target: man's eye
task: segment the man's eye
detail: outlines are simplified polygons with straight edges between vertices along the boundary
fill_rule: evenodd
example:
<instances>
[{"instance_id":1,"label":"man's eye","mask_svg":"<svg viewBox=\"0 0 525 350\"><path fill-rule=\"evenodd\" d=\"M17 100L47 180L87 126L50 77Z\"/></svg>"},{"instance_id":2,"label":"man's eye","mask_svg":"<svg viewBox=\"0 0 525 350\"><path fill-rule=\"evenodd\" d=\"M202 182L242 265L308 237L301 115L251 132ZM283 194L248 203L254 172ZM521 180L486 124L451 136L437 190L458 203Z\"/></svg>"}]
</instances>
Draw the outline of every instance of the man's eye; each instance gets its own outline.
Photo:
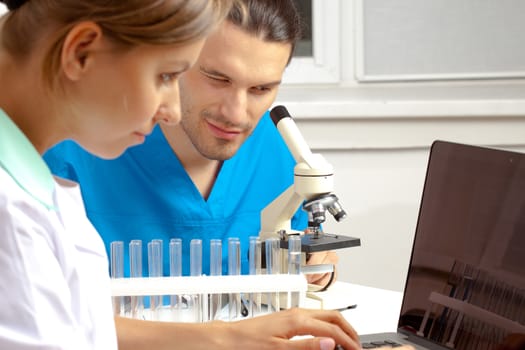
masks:
<instances>
[{"instance_id":1,"label":"man's eye","mask_svg":"<svg viewBox=\"0 0 525 350\"><path fill-rule=\"evenodd\" d=\"M252 91L259 94L262 94L270 91L271 89L267 87L263 86L252 87Z\"/></svg>"},{"instance_id":2,"label":"man's eye","mask_svg":"<svg viewBox=\"0 0 525 350\"><path fill-rule=\"evenodd\" d=\"M220 82L224 82L224 83L228 82L228 80L220 77L214 76L207 75L209 76L207 77L215 81Z\"/></svg>"},{"instance_id":3,"label":"man's eye","mask_svg":"<svg viewBox=\"0 0 525 350\"><path fill-rule=\"evenodd\" d=\"M223 77L202 72L203 75L209 79L214 81L217 82L227 83L228 81L228 79L226 79Z\"/></svg>"}]
</instances>

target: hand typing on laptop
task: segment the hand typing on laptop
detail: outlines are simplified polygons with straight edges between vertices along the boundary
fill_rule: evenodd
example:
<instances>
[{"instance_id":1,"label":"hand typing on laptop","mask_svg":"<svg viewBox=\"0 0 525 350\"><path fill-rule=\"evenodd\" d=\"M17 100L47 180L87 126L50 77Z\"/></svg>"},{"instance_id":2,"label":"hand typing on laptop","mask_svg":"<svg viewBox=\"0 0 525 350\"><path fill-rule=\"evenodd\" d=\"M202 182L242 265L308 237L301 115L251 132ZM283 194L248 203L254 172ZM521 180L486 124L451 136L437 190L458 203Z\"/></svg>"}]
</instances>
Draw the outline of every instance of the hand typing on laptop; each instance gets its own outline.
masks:
<instances>
[{"instance_id":1,"label":"hand typing on laptop","mask_svg":"<svg viewBox=\"0 0 525 350\"><path fill-rule=\"evenodd\" d=\"M340 350L361 350L362 348L357 334L351 325L345 319L340 312L328 310L314 310L293 308L272 315L272 322L268 322L267 315L246 319L241 322L212 322L211 327L232 327L239 336L235 339L235 344L231 344L230 348L249 349L283 349ZM290 337L294 334L312 335L307 337ZM241 336L244 328L250 336ZM402 350L411 350L411 347L398 347ZM258 329L257 336L249 329ZM273 344L267 340L273 337ZM265 342L260 341L265 338Z\"/></svg>"}]
</instances>

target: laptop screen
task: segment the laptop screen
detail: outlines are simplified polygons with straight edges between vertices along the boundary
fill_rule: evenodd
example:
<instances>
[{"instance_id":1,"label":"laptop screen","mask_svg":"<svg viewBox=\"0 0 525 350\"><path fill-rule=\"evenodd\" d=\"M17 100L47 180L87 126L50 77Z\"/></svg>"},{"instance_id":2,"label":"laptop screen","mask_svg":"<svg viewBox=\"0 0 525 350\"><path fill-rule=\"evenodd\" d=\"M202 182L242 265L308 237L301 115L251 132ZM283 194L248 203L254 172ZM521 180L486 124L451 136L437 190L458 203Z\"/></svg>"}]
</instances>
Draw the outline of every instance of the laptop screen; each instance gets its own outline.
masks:
<instances>
[{"instance_id":1,"label":"laptop screen","mask_svg":"<svg viewBox=\"0 0 525 350\"><path fill-rule=\"evenodd\" d=\"M399 321L399 330L405 333L416 334L446 347L457 349L494 349L515 333L525 334L525 154L439 141L435 141L431 149L412 254Z\"/></svg>"}]
</instances>

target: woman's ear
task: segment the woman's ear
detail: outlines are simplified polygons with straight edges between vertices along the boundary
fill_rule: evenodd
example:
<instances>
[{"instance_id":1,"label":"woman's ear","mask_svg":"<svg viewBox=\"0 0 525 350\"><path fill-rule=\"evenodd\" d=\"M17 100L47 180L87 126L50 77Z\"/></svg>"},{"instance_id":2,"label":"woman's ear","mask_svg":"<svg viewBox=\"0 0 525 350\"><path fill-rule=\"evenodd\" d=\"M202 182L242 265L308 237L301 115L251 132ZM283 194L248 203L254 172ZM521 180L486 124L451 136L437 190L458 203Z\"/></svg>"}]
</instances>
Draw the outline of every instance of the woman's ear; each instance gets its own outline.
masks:
<instances>
[{"instance_id":1,"label":"woman's ear","mask_svg":"<svg viewBox=\"0 0 525 350\"><path fill-rule=\"evenodd\" d=\"M65 76L74 81L79 79L85 71L89 68L95 51L101 48L102 32L100 26L93 22L86 21L76 24L68 33L65 38L61 53L61 65L64 72Z\"/></svg>"}]
</instances>

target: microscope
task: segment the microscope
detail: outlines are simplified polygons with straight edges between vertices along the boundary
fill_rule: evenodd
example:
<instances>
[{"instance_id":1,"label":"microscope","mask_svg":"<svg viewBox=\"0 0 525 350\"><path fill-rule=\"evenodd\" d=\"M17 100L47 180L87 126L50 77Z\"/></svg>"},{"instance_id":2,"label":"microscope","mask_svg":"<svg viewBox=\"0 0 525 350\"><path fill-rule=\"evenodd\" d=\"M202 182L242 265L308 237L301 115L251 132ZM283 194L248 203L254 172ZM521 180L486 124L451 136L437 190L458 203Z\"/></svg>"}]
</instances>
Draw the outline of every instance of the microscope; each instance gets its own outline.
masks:
<instances>
[{"instance_id":1,"label":"microscope","mask_svg":"<svg viewBox=\"0 0 525 350\"><path fill-rule=\"evenodd\" d=\"M261 227L260 238L264 241L272 237L278 237L280 241L280 248L288 249L288 238L292 235L301 235L301 252L308 253L360 246L360 239L336 234L324 233L321 229L321 225L326 219L327 210L338 222L348 216L339 202L338 198L333 192L333 168L321 154L312 153L290 114L284 106L276 106L270 111L270 115L296 162L294 169L294 183L261 211ZM307 233L291 230L291 219L301 204L303 210L307 211L309 220Z\"/></svg>"}]
</instances>

